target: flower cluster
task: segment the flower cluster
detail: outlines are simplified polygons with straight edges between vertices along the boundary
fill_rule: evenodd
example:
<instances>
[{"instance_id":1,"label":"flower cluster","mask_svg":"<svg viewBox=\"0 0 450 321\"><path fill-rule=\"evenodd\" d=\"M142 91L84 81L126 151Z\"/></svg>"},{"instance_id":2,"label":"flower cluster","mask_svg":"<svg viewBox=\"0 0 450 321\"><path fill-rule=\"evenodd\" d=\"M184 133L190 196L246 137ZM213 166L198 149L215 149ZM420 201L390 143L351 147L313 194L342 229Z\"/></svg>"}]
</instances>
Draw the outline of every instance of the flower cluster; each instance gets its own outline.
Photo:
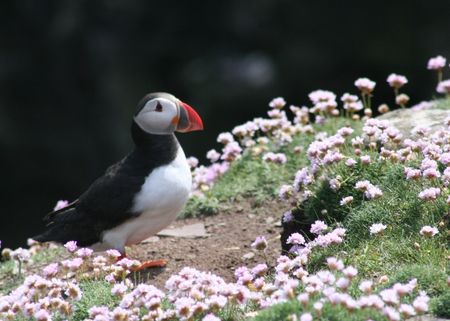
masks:
<instances>
[{"instance_id":1,"label":"flower cluster","mask_svg":"<svg viewBox=\"0 0 450 321\"><path fill-rule=\"evenodd\" d=\"M274 98L269 104L268 118L257 118L237 126L230 132L221 133L216 140L223 145L221 152L214 149L208 151L206 157L211 161L210 165L198 165L198 160L191 161L193 180L192 195L200 196L211 188L214 183L229 169L234 161L238 160L245 154L249 154L255 157L260 157L265 161L278 164L284 164L287 160L285 154L278 152L279 147L291 143L295 134L314 134L310 115L314 113L313 122L320 124L326 121L327 117L340 115L335 93L321 89L310 92L309 97L312 104L309 108L305 106L299 107L292 105L288 108L294 116L292 120L288 118L285 110L287 105L285 99L281 97ZM372 116L371 104L372 94L375 89L376 83L368 78L359 78L354 83L361 94L361 100L355 95L346 92L341 96L342 108L346 115L353 119L360 119L359 112L363 110L366 120ZM368 123L364 128L365 133L368 137L369 143L374 143L379 139L383 139L383 144L390 143L399 144L402 138L398 130L372 118L372 123ZM320 156L324 158L323 152L331 151L325 158L325 162L332 163L339 162L343 156L339 153L333 153L333 149L343 143L344 138L351 134L352 129L348 127L340 130L335 136L326 138L319 138L317 143L309 147L316 149L314 145L318 145ZM387 83L394 89L396 104L404 108L409 103L409 96L398 91L409 81L405 76L393 73L387 77ZM446 63L446 59L440 55L428 61L428 69L437 71L441 75ZM445 94L450 94L450 79L442 81L442 77L438 81L437 92ZM404 158L409 155L407 149L401 151L403 155L392 153L386 146L382 146L386 158ZM423 102L411 108L418 109L430 108L434 104L429 102ZM381 104L377 109L381 114L390 110L386 104ZM367 163L371 162L367 155L363 155L362 162ZM325 147L324 144L335 145ZM351 164L353 160L347 160Z\"/></svg>"},{"instance_id":2,"label":"flower cluster","mask_svg":"<svg viewBox=\"0 0 450 321\"><path fill-rule=\"evenodd\" d=\"M438 55L438 56L429 59L427 66L427 69L436 71L438 76L438 84L436 88L436 91L441 94L450 95L450 79L444 80L443 79L443 70L446 64L447 60L442 56Z\"/></svg>"},{"instance_id":3,"label":"flower cluster","mask_svg":"<svg viewBox=\"0 0 450 321\"><path fill-rule=\"evenodd\" d=\"M83 293L74 275L84 274L92 270L96 277L105 277L112 285L111 294L117 298L117 305L112 307L102 306L94 306L89 309L87 321L116 320L167 320L178 319L183 320L200 319L205 321L220 320L216 314L228 306L244 310L249 304L259 309L289 300L296 299L304 306L304 311L300 318L306 320L314 316L320 318L324 306L339 306L351 312L362 309L372 309L388 317L389 320L398 320L397 316L409 317L422 314L428 310L428 296L421 291L417 297L411 299L418 283L414 280L404 284L398 283L375 294L375 287L372 281L361 281L359 285L360 293L355 297L348 292L358 273L357 269L352 266L345 266L341 260L334 257L327 258L327 268L314 274L306 272L310 254L314 247L320 244L316 241L308 242L299 234L293 234L289 239L290 243L298 247L295 257L280 256L275 267L275 275L268 279L269 267L263 263L250 268L243 266L235 269L236 283L227 283L220 277L213 274L186 267L166 281L165 292L151 285L143 283L133 284L126 276L137 263L126 259L118 260L120 253L115 250L109 250L103 255L93 256L91 249L77 248L73 241L65 245L72 259L49 265L43 269L43 276L35 274L26 277L23 284L9 294L0 297L0 319L13 319L20 317L49 321L60 318L70 318L77 312L76 302L82 299ZM334 238L344 237L345 231L336 229L330 233L322 234L328 227L323 221L316 221L311 227L311 231L319 236L334 235ZM255 248L268 242L261 236L255 243ZM406 298L411 301L411 304L406 303ZM164 300L170 304L163 304Z\"/></svg>"},{"instance_id":4,"label":"flower cluster","mask_svg":"<svg viewBox=\"0 0 450 321\"><path fill-rule=\"evenodd\" d=\"M387 81L389 85L390 86L394 89L395 97L396 104L397 104L403 108L404 108L409 101L409 97L405 94L401 94L399 93L399 89L409 82L405 76L393 73L388 76Z\"/></svg>"}]
</instances>

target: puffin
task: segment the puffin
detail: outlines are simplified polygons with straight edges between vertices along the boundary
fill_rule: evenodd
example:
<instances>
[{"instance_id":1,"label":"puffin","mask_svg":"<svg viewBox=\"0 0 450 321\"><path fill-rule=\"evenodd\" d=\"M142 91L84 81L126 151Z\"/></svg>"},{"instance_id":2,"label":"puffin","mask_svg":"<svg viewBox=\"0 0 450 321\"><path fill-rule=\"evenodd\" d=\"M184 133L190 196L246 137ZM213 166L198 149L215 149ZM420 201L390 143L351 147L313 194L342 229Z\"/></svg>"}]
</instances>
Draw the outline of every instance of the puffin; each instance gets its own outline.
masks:
<instances>
[{"instance_id":1,"label":"puffin","mask_svg":"<svg viewBox=\"0 0 450 321\"><path fill-rule=\"evenodd\" d=\"M134 146L131 152L118 162L107 168L103 176L97 178L80 197L65 207L47 214L44 218L46 229L40 234L31 239L40 242L54 242L63 244L70 241L76 241L78 246L91 248L96 251L115 249L121 253L121 258L126 256L125 247L139 243L168 226L180 212L187 201L191 188L192 178L190 169L183 150L173 132L184 133L203 129L203 121L194 109L171 94L162 92L148 94L141 99L132 120L131 133ZM166 265L164 260L148 261L142 268Z\"/></svg>"}]
</instances>

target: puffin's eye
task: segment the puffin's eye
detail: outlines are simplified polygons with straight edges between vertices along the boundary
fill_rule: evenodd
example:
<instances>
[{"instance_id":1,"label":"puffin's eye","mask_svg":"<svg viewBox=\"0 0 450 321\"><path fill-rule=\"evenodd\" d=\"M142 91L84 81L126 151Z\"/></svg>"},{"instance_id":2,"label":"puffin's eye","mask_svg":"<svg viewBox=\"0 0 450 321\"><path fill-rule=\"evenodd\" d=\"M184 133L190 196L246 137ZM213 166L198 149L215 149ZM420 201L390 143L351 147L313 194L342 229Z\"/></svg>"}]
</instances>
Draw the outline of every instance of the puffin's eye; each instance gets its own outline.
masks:
<instances>
[{"instance_id":1,"label":"puffin's eye","mask_svg":"<svg viewBox=\"0 0 450 321\"><path fill-rule=\"evenodd\" d=\"M157 104L155 108L155 111L158 112L162 112L163 108L161 104L159 103L161 102L157 102Z\"/></svg>"}]
</instances>

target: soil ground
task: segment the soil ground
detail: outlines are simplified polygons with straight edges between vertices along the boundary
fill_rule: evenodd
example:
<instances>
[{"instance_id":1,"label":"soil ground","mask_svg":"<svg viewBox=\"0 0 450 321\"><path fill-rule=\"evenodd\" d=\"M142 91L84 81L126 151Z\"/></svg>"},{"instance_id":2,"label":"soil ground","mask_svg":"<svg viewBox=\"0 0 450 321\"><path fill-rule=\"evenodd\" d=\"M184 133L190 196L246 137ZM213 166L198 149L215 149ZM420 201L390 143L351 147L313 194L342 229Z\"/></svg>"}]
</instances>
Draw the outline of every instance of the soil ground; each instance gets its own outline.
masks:
<instances>
[{"instance_id":1,"label":"soil ground","mask_svg":"<svg viewBox=\"0 0 450 321\"><path fill-rule=\"evenodd\" d=\"M209 271L224 278L228 282L234 281L234 270L243 265L251 267L259 263L267 262L268 265L274 265L281 251L280 240L281 225L279 223L283 210L278 202L266 202L261 205L255 206L250 202L240 202L238 207L233 206L217 215L199 218L184 219L175 221L169 228L182 226L200 222L204 223L208 237L201 238L158 237L155 242L137 245L127 250L128 257L142 261L160 259L168 260L167 266L163 268L153 268L141 272L141 278L147 279L149 283L163 289L166 281L171 275L178 272L185 266L191 267L203 271ZM253 249L250 245L258 235L264 235L269 244L264 254Z\"/></svg>"}]
</instances>

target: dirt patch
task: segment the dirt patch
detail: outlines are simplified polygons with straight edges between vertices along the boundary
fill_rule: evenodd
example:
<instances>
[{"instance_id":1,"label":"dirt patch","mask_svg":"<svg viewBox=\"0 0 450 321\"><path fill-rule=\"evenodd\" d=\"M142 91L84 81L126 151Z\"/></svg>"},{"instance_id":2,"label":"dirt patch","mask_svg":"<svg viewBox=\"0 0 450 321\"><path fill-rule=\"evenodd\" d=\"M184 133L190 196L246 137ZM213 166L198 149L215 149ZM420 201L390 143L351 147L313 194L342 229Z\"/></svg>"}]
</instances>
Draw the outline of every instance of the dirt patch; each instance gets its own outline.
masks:
<instances>
[{"instance_id":1,"label":"dirt patch","mask_svg":"<svg viewBox=\"0 0 450 321\"><path fill-rule=\"evenodd\" d=\"M194 218L175 221L170 227L180 227L185 225L203 222L209 237L192 239L188 238L160 237L157 241L149 243L136 245L128 249L128 256L143 261L147 260L162 259L168 260L167 266L161 269L157 268L147 270L141 273L141 278L147 279L149 283L163 289L166 281L172 274L176 273L186 266L192 267L204 271L209 271L229 281L234 281L234 270L238 267L244 265L252 267L256 264L266 262L263 254L252 249L250 245L258 235L264 235L268 241L269 245L266 254L267 262L273 265L276 259L280 254L280 238L281 226L279 222L283 210L278 202L267 202L256 207L250 202L239 202L239 206L223 212L217 215L201 218Z\"/></svg>"}]
</instances>

